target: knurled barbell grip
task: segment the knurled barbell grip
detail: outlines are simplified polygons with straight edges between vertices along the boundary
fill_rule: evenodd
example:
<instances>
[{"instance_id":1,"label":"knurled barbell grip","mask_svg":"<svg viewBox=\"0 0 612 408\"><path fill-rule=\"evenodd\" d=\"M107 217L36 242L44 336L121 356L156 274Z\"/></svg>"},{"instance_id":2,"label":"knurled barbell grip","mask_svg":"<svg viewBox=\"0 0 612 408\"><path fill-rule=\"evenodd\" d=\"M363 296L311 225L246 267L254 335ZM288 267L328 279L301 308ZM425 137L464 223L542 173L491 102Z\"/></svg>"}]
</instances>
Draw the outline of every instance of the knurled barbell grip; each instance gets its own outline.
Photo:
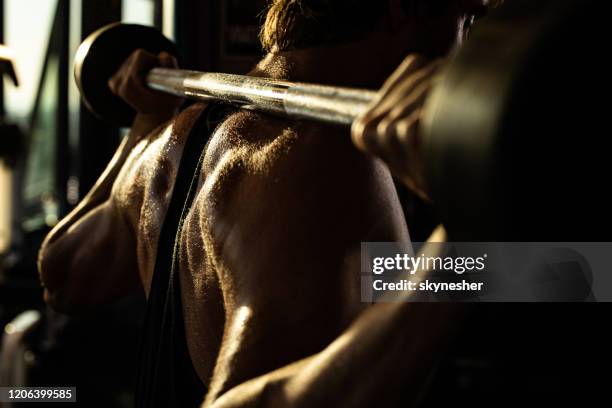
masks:
<instances>
[{"instance_id":1,"label":"knurled barbell grip","mask_svg":"<svg viewBox=\"0 0 612 408\"><path fill-rule=\"evenodd\" d=\"M155 68L148 73L146 80L148 85L153 89L187 98L206 101L217 101L258 111L276 114L292 118L303 118L350 126L354 119L367 109L376 96L376 91L368 90L291 82L250 76L160 68Z\"/></svg>"}]
</instances>

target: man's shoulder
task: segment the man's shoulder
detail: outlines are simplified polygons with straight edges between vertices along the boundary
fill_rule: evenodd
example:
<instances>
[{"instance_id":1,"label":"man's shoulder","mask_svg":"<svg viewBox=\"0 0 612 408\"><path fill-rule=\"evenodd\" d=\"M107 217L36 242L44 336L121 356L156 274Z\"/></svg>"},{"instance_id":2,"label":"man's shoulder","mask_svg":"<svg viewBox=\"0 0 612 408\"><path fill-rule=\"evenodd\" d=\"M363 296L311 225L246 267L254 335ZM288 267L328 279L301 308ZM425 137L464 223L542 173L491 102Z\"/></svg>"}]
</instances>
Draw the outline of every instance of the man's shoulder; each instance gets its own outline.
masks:
<instances>
[{"instance_id":1,"label":"man's shoulder","mask_svg":"<svg viewBox=\"0 0 612 408\"><path fill-rule=\"evenodd\" d=\"M333 178L337 175L346 175L347 171L358 172L372 166L372 160L361 153L351 143L349 129L341 127L317 123L309 121L291 120L253 112L241 110L229 116L217 129L208 147L205 165L210 171L212 167L240 164L237 169L247 175L277 175L289 174L297 177L301 176Z\"/></svg>"},{"instance_id":2,"label":"man's shoulder","mask_svg":"<svg viewBox=\"0 0 612 408\"><path fill-rule=\"evenodd\" d=\"M208 145L202 169L200 200L225 208L247 208L246 203L273 208L278 212L285 212L306 218L320 216L324 213L350 212L363 215L397 200L390 175L382 164L360 152L351 144L349 129L304 121L294 121L251 112L240 111L227 118L218 128Z\"/></svg>"}]
</instances>

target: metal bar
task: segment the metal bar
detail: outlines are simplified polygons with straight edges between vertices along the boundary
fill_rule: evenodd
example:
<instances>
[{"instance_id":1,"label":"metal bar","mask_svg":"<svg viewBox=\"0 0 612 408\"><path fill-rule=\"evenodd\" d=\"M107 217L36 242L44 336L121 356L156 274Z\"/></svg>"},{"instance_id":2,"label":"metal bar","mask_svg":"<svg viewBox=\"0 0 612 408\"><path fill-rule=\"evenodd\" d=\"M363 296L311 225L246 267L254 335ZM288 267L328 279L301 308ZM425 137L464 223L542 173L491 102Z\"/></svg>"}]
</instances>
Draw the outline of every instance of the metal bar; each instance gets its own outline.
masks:
<instances>
[{"instance_id":1,"label":"metal bar","mask_svg":"<svg viewBox=\"0 0 612 408\"><path fill-rule=\"evenodd\" d=\"M368 90L299 83L247 76L160 68L155 68L147 76L147 84L153 89L192 99L207 101L216 101L242 107L248 109L270 113L292 118L302 118L349 126L356 117L366 110L376 96L376 91Z\"/></svg>"}]
</instances>

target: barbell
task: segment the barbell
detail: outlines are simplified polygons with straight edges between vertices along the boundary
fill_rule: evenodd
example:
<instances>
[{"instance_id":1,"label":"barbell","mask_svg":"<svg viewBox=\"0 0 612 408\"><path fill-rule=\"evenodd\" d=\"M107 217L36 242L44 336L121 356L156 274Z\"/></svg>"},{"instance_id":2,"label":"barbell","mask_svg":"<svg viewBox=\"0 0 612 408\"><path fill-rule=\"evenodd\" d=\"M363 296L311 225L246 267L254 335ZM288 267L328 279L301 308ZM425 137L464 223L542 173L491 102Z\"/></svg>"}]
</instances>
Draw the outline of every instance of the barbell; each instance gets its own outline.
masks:
<instances>
[{"instance_id":1,"label":"barbell","mask_svg":"<svg viewBox=\"0 0 612 408\"><path fill-rule=\"evenodd\" d=\"M301 118L346 125L350 125L355 118L366 109L376 95L377 91L292 82L240 75L201 72L176 69L154 68L146 76L146 83L152 89L195 100L220 102L258 111L294 118ZM141 49L156 55L163 51L176 55L175 45L156 29L142 25L114 23L99 29L86 38L77 51L75 61L75 78L83 100L87 107L100 118L120 126L131 126L135 113L126 103L114 95L107 86L108 80L133 51Z\"/></svg>"},{"instance_id":2,"label":"barbell","mask_svg":"<svg viewBox=\"0 0 612 408\"><path fill-rule=\"evenodd\" d=\"M553 233L562 214L552 210L563 202L563 208L575 210L585 206L564 196L563 181L573 177L564 166L565 156L580 150L571 143L569 131L581 126L568 109L567 98L590 98L586 88L571 80L577 71L584 75L586 70L566 57L564 50L588 46L605 49L602 14L590 13L598 0L511 0L475 26L470 38L445 69L444 78L428 98L422 129L426 169L426 180L437 208L454 240L526 240L525 231L534 230L534 225ZM146 82L153 89L192 99L220 102L292 118L302 118L345 125L349 125L375 99L376 91L290 82L236 75L156 68L146 74ZM132 109L109 90L107 81L133 51L139 48L155 54L164 51L177 55L174 44L153 28L136 25L113 24L90 34L78 50L75 63L75 77L85 105L99 117L121 126L129 126L134 116ZM554 145L557 153L550 160L550 168L542 165L542 159ZM572 230L581 231L580 224L574 224ZM557 132L553 141L548 131ZM563 127L558 124L560 117L565 120ZM586 116L585 106L578 106Z\"/></svg>"}]
</instances>

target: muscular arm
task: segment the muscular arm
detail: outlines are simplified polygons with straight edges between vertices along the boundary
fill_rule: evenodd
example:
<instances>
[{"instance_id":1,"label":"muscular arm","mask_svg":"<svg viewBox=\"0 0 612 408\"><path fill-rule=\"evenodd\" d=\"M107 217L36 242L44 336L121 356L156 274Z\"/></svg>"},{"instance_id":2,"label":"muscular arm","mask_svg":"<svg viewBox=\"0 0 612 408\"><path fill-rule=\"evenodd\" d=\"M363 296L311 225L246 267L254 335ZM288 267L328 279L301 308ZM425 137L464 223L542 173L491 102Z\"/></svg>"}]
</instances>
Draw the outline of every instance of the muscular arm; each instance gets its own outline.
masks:
<instances>
[{"instance_id":1,"label":"muscular arm","mask_svg":"<svg viewBox=\"0 0 612 408\"><path fill-rule=\"evenodd\" d=\"M46 237L39 252L38 267L46 302L54 308L66 312L111 301L125 294L138 283L136 236L133 224L127 223L127 217L116 203L112 193L117 178L134 147L153 130L174 116L179 101L173 97L154 92L146 87L142 77L143 73L156 66L176 67L176 59L165 53L155 56L137 49L124 63L116 74L109 81L110 89L136 110L137 114L128 136L122 143L109 164L92 189L72 212L61 221Z\"/></svg>"},{"instance_id":2,"label":"muscular arm","mask_svg":"<svg viewBox=\"0 0 612 408\"><path fill-rule=\"evenodd\" d=\"M115 204L111 192L118 174L135 144L152 130L158 123L160 118L155 119L144 115L138 115L129 135L121 144L107 167L94 186L73 211L60 221L46 237L39 252L38 267L46 303L61 311L68 312L84 307L107 302L123 295L137 284L138 278L135 255L135 239L134 234Z\"/></svg>"},{"instance_id":3,"label":"muscular arm","mask_svg":"<svg viewBox=\"0 0 612 408\"><path fill-rule=\"evenodd\" d=\"M379 407L396 406L401 399L402 406L414 406L422 395L423 385L428 381L440 353L458 325L464 312L463 307L451 304L413 303L380 303L369 308L339 337L321 352L243 383L228 391L214 402L204 406L214 408L279 407L308 407L323 406L346 407Z\"/></svg>"}]
</instances>

